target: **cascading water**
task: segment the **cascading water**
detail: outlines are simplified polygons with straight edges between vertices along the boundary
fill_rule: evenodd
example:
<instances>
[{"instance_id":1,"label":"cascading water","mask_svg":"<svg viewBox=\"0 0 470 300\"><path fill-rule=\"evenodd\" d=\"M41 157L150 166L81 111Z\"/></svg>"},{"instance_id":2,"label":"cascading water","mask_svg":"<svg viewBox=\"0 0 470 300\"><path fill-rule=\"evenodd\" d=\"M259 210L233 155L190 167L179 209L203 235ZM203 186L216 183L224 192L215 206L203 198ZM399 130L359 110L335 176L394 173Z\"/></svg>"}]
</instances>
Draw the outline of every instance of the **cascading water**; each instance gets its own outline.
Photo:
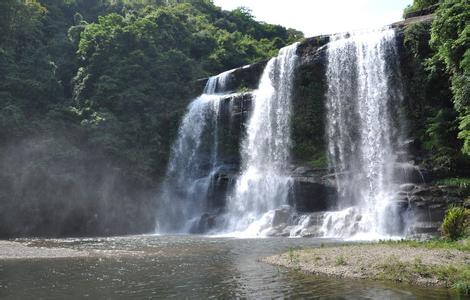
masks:
<instances>
[{"instance_id":1,"label":"cascading water","mask_svg":"<svg viewBox=\"0 0 470 300\"><path fill-rule=\"evenodd\" d=\"M169 163L164 181L159 195L162 203L157 216L156 233L185 233L190 232L206 207L208 195L213 182L217 166L218 154L218 128L220 101L225 95L223 94L227 82L231 75L231 70L218 75L208 78L203 94L191 102L180 125L177 138L172 147Z\"/></svg>"},{"instance_id":2,"label":"cascading water","mask_svg":"<svg viewBox=\"0 0 470 300\"><path fill-rule=\"evenodd\" d=\"M295 68L297 60L297 43L280 50L279 55L269 61L262 75L258 89L254 93L254 106L246 128L246 136L242 143L241 155L242 161L242 172L236 183L233 193L228 200L227 213L225 217L227 232L242 232L247 236L263 235L263 231L270 229L274 213L272 210L286 203L292 184L292 179L287 175L291 142L290 135L291 103L291 95Z\"/></svg>"},{"instance_id":3,"label":"cascading water","mask_svg":"<svg viewBox=\"0 0 470 300\"><path fill-rule=\"evenodd\" d=\"M333 35L327 49L328 64L327 71L328 90L326 107L327 114L328 154L330 167L334 170L339 197L339 211L326 213L322 229L324 236L371 238L398 235L403 233L402 218L399 205L394 201L397 189L397 178L393 175L397 160L395 147L400 143L401 136L399 115L396 110L402 98L400 93L392 84L390 79L392 72L398 72L396 65L395 33L393 29Z\"/></svg>"}]
</instances>

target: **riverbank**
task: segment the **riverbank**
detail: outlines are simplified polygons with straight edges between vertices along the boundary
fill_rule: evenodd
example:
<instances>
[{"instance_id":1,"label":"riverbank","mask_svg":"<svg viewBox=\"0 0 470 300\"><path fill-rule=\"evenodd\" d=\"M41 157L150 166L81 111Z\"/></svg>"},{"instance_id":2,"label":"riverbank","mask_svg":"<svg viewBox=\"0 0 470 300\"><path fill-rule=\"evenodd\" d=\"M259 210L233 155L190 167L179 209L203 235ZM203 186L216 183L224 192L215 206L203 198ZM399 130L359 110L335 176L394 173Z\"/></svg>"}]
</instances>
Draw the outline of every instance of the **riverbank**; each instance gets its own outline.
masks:
<instances>
[{"instance_id":1,"label":"riverbank","mask_svg":"<svg viewBox=\"0 0 470 300\"><path fill-rule=\"evenodd\" d=\"M17 242L11 241L0 241L0 260L22 259L45 258L59 258L80 257L89 256L89 251L80 251L72 249L64 248L54 248L38 247L30 246L24 243Z\"/></svg>"},{"instance_id":2,"label":"riverbank","mask_svg":"<svg viewBox=\"0 0 470 300\"><path fill-rule=\"evenodd\" d=\"M66 258L89 257L136 257L148 255L156 255L159 253L148 253L143 251L119 249L98 249L94 248L80 249L75 249L69 245L65 247L61 245L66 240L57 241L36 239L38 240L22 241L14 241L0 240L0 261L24 259L49 259ZM83 243L83 240L77 240L77 243Z\"/></svg>"},{"instance_id":3,"label":"riverbank","mask_svg":"<svg viewBox=\"0 0 470 300\"><path fill-rule=\"evenodd\" d=\"M470 240L468 239L460 244L430 243L408 242L385 242L374 244L356 244L304 249L291 249L286 253L263 258L259 261L300 271L305 273L332 277L377 280L388 280L428 287L452 287L468 293L470 288Z\"/></svg>"}]
</instances>

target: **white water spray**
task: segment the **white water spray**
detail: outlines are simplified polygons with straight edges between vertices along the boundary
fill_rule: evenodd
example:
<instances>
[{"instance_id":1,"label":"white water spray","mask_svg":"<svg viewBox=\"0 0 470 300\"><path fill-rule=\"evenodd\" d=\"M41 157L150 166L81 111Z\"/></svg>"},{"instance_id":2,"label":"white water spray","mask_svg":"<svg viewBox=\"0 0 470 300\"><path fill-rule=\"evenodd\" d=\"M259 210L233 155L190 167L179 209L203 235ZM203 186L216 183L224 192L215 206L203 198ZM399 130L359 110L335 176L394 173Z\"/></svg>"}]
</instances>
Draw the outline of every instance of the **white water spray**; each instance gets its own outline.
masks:
<instances>
[{"instance_id":1,"label":"white water spray","mask_svg":"<svg viewBox=\"0 0 470 300\"><path fill-rule=\"evenodd\" d=\"M228 200L225 231L230 232L238 232L245 236L252 236L261 235L270 228L273 216L272 210L286 203L292 186L292 180L287 173L289 165L291 143L290 132L291 110L291 97L294 74L297 61L297 43L280 50L279 55L269 61L262 75L258 89L254 93L254 99L253 110L246 129L246 136L242 144L241 154L242 160L242 172L236 183L234 191Z\"/></svg>"},{"instance_id":2,"label":"white water spray","mask_svg":"<svg viewBox=\"0 0 470 300\"><path fill-rule=\"evenodd\" d=\"M232 71L228 71L209 78L206 84L203 94L191 102L180 125L177 138L172 147L170 158L165 178L159 195L161 204L157 214L156 233L188 233L206 208L208 193L213 183L218 161L218 129L220 101L226 95L223 93Z\"/></svg>"},{"instance_id":3,"label":"white water spray","mask_svg":"<svg viewBox=\"0 0 470 300\"><path fill-rule=\"evenodd\" d=\"M327 71L328 90L327 95L327 116L328 156L331 169L335 172L339 198L339 211L326 213L322 229L324 236L345 237L359 236L367 239L385 236L400 235L402 231L400 210L394 201L397 189L394 171L397 159L394 147L398 142L400 133L397 129L397 114L390 108L399 106L401 100L400 93L395 91L389 79L391 70L387 61L396 59L395 34L393 29L381 30L332 36L327 49L328 62Z\"/></svg>"}]
</instances>

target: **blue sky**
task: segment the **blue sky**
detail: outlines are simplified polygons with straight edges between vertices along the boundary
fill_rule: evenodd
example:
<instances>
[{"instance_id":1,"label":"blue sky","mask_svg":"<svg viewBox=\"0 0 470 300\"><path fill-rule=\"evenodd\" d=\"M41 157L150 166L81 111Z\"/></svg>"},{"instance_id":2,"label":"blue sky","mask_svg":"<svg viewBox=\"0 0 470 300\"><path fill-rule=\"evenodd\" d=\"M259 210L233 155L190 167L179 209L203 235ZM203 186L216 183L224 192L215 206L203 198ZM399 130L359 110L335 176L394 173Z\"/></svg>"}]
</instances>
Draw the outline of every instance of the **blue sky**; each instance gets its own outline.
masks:
<instances>
[{"instance_id":1,"label":"blue sky","mask_svg":"<svg viewBox=\"0 0 470 300\"><path fill-rule=\"evenodd\" d=\"M370 27L375 27L389 24L401 19L403 10L407 5L412 3L412 0L214 0L214 3L224 9L230 10L242 6L250 8L257 20L293 28L303 31L306 36L310 36L334 33L357 29L362 29Z\"/></svg>"}]
</instances>

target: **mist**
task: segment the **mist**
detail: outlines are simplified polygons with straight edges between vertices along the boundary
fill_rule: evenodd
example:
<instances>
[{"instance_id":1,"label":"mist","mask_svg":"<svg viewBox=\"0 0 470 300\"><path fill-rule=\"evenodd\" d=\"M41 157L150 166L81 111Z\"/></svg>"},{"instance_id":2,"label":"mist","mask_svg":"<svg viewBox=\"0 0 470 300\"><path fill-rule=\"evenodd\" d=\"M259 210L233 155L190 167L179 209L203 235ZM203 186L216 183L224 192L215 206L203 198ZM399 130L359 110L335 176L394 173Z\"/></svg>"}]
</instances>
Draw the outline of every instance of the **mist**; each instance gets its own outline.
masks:
<instances>
[{"instance_id":1,"label":"mist","mask_svg":"<svg viewBox=\"0 0 470 300\"><path fill-rule=\"evenodd\" d=\"M75 145L60 135L48 135L25 139L0 148L0 202L2 206L0 213L0 238L32 236L50 237L73 236L97 236L151 232L155 223L154 217L153 188L140 183L132 178L103 155Z\"/></svg>"}]
</instances>

